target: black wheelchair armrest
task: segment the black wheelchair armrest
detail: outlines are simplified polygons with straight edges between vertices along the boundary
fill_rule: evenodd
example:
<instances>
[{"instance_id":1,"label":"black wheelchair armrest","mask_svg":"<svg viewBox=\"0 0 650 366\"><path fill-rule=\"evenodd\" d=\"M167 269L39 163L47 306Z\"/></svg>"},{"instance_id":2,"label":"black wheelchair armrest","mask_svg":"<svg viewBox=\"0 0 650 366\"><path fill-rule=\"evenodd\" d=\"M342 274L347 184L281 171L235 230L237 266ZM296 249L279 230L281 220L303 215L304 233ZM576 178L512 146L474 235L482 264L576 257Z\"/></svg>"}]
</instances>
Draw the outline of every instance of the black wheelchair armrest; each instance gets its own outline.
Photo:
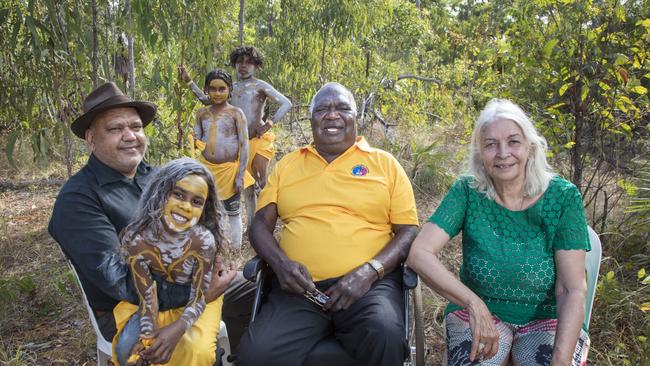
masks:
<instances>
[{"instance_id":1,"label":"black wheelchair armrest","mask_svg":"<svg viewBox=\"0 0 650 366\"><path fill-rule=\"evenodd\" d=\"M252 282L256 282L257 274L267 266L266 262L259 256L255 256L246 262L243 271L243 275L248 281Z\"/></svg>"},{"instance_id":2,"label":"black wheelchair armrest","mask_svg":"<svg viewBox=\"0 0 650 366\"><path fill-rule=\"evenodd\" d=\"M418 281L418 277L416 272L410 268L405 265L403 268L403 285L405 289L414 289L417 285Z\"/></svg>"}]
</instances>

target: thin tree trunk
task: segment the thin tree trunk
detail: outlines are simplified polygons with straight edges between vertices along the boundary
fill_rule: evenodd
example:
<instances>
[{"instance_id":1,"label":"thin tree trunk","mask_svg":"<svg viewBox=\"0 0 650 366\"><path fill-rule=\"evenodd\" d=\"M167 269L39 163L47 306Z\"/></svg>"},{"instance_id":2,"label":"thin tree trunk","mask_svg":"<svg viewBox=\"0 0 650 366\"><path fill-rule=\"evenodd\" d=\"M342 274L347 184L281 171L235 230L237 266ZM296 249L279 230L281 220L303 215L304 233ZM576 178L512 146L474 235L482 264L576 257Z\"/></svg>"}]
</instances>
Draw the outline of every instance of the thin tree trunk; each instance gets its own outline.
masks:
<instances>
[{"instance_id":1,"label":"thin tree trunk","mask_svg":"<svg viewBox=\"0 0 650 366\"><path fill-rule=\"evenodd\" d=\"M572 175L572 182L581 190L582 177L583 173L583 159L582 155L583 151L583 142L582 144L584 124L583 119L581 115L575 115L575 123L574 140L575 144L572 149L571 162L573 170Z\"/></svg>"},{"instance_id":2,"label":"thin tree trunk","mask_svg":"<svg viewBox=\"0 0 650 366\"><path fill-rule=\"evenodd\" d=\"M72 142L70 134L70 129L66 119L62 119L61 122L63 125L63 139L65 150L65 157L67 177L69 178L72 176L73 154L72 146ZM59 108L63 111L65 107L64 102L60 102ZM65 100L62 96L59 100Z\"/></svg>"},{"instance_id":3,"label":"thin tree trunk","mask_svg":"<svg viewBox=\"0 0 650 366\"><path fill-rule=\"evenodd\" d=\"M129 30L127 34L128 52L128 59L129 79L128 92L131 97L135 99L135 79L134 46L134 41L132 33L133 31L133 22L132 18L130 0L125 0L125 12L128 19L128 24Z\"/></svg>"},{"instance_id":4,"label":"thin tree trunk","mask_svg":"<svg viewBox=\"0 0 650 366\"><path fill-rule=\"evenodd\" d=\"M92 33L93 37L92 64L92 73L93 89L98 86L98 79L97 50L98 46L97 27L97 4L96 0L92 0Z\"/></svg>"},{"instance_id":5,"label":"thin tree trunk","mask_svg":"<svg viewBox=\"0 0 650 366\"><path fill-rule=\"evenodd\" d=\"M179 107L178 109L176 121L177 125L177 148L180 150L183 146L184 136L182 123L183 103L183 82L179 81L177 84L177 95L179 103Z\"/></svg>"},{"instance_id":6,"label":"thin tree trunk","mask_svg":"<svg viewBox=\"0 0 650 366\"><path fill-rule=\"evenodd\" d=\"M274 17L273 10L272 6L269 6L267 22L268 31L269 37L273 37L274 33L273 32L273 21Z\"/></svg>"},{"instance_id":7,"label":"thin tree trunk","mask_svg":"<svg viewBox=\"0 0 650 366\"><path fill-rule=\"evenodd\" d=\"M370 50L366 50L366 61L365 76L367 80L369 78L370 62L370 57L371 55Z\"/></svg>"},{"instance_id":8,"label":"thin tree trunk","mask_svg":"<svg viewBox=\"0 0 650 366\"><path fill-rule=\"evenodd\" d=\"M74 110L70 107L72 102L68 99L69 97L68 89L65 81L61 80L66 80L68 76L66 72L61 78L54 79L53 88L59 92L59 94L52 97L51 104L53 105L58 104L56 116L61 126L63 133L63 140L65 155L65 160L67 176L69 179L72 175L73 155L71 133L69 126L69 122L70 116L74 114Z\"/></svg>"},{"instance_id":9,"label":"thin tree trunk","mask_svg":"<svg viewBox=\"0 0 650 366\"><path fill-rule=\"evenodd\" d=\"M573 140L575 143L571 151L572 181L582 193L582 180L584 164L583 157L584 146L583 137L585 130L585 124L583 110L583 104L581 97L582 82L580 80L575 83L572 91L573 105L573 113L575 120L575 126Z\"/></svg>"},{"instance_id":10,"label":"thin tree trunk","mask_svg":"<svg viewBox=\"0 0 650 366\"><path fill-rule=\"evenodd\" d=\"M183 106L183 87L184 82L179 79L177 85L177 94L179 105L176 121L177 125L177 147L180 151L183 145L184 137L182 122ZM181 48L181 64L185 63L184 62L184 47L185 45L183 41Z\"/></svg>"},{"instance_id":11,"label":"thin tree trunk","mask_svg":"<svg viewBox=\"0 0 650 366\"><path fill-rule=\"evenodd\" d=\"M243 45L244 33L244 21L245 23L244 16L245 0L240 0L239 19L239 45Z\"/></svg>"},{"instance_id":12,"label":"thin tree trunk","mask_svg":"<svg viewBox=\"0 0 650 366\"><path fill-rule=\"evenodd\" d=\"M324 30L323 33L323 43L321 53L321 72L320 79L321 77L321 82L325 82L325 56L327 41L328 30Z\"/></svg>"}]
</instances>

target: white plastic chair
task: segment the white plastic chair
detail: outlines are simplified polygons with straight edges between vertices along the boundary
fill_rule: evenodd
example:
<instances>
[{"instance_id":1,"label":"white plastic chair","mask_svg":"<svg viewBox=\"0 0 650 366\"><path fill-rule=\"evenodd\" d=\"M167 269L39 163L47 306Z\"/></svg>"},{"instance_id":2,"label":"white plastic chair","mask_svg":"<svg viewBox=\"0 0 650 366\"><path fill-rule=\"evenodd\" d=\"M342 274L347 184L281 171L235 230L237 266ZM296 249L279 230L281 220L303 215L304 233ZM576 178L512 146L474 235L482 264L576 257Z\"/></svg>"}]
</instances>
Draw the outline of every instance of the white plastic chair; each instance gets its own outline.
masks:
<instances>
[{"instance_id":1,"label":"white plastic chair","mask_svg":"<svg viewBox=\"0 0 650 366\"><path fill-rule=\"evenodd\" d=\"M602 249L601 242L597 233L590 227L588 227L588 231L591 247L591 251L586 253L585 262L587 287L584 325L587 330L588 329L590 321L597 284L602 254Z\"/></svg>"},{"instance_id":2,"label":"white plastic chair","mask_svg":"<svg viewBox=\"0 0 650 366\"><path fill-rule=\"evenodd\" d=\"M93 312L89 304L84 290L82 286L75 268L70 261L66 257L66 262L71 270L78 285L82 296L82 299L88 313L90 321L97 338L96 350L97 354L97 366L106 366L113 365L111 360L112 356L112 343L106 340L101 333ZM221 320L218 338L218 346L224 350L224 354L222 358L222 366L232 366L233 364L227 360L231 354L231 350L227 331L225 323Z\"/></svg>"},{"instance_id":3,"label":"white plastic chair","mask_svg":"<svg viewBox=\"0 0 650 366\"><path fill-rule=\"evenodd\" d=\"M220 328L218 336L218 347L224 350L224 353L221 359L222 361L221 365L226 366L232 366L233 364L227 360L231 354L231 350L227 331L225 323L221 320ZM218 359L217 362L218 365Z\"/></svg>"},{"instance_id":4,"label":"white plastic chair","mask_svg":"<svg viewBox=\"0 0 650 366\"><path fill-rule=\"evenodd\" d=\"M94 313L89 304L86 295L74 266L70 261L66 259L66 262L70 268L73 275L81 291L82 299L88 313L89 318L97 339L96 345L97 359L97 365L102 366L113 365L111 361L112 351L112 343L106 340L101 333L94 315Z\"/></svg>"}]
</instances>

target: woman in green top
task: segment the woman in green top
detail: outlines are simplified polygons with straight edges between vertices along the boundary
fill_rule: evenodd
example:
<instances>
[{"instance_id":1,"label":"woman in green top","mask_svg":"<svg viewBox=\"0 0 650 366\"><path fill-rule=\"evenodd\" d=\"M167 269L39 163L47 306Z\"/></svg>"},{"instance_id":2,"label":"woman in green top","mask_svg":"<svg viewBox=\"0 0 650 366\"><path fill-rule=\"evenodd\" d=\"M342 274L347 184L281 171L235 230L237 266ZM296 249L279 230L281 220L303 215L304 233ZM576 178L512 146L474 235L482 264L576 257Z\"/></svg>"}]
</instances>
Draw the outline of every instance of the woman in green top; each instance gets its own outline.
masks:
<instances>
[{"instance_id":1,"label":"woman in green top","mask_svg":"<svg viewBox=\"0 0 650 366\"><path fill-rule=\"evenodd\" d=\"M580 193L574 185L552 173L546 159L547 145L521 108L509 101L496 99L489 102L478 118L473 132L469 162L469 174L458 179L414 241L407 262L421 277L425 283L450 301L445 313L448 365L504 365L511 361L516 365L579 365L584 364L589 341L587 334L581 328L584 317L586 288L585 275L585 251L590 249L586 221ZM459 279L443 266L437 256L444 245L462 230L463 260Z\"/></svg>"}]
</instances>

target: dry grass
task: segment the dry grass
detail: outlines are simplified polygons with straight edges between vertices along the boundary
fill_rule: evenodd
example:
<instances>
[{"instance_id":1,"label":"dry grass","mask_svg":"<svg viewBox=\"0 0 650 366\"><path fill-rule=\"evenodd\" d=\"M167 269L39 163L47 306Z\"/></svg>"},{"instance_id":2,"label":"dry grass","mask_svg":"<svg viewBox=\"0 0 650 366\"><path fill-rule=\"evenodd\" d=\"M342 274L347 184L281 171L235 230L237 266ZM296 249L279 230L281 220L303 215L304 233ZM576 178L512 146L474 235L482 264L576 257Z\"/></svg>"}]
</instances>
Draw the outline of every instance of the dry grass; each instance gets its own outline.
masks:
<instances>
[{"instance_id":1,"label":"dry grass","mask_svg":"<svg viewBox=\"0 0 650 366\"><path fill-rule=\"evenodd\" d=\"M0 220L0 267L3 271L0 281L0 363L8 365L92 365L94 354L94 336L81 301L79 290L65 263L57 245L47 232L46 226L58 188L34 188L26 191L9 191L0 193L0 211L9 213Z\"/></svg>"}]
</instances>

